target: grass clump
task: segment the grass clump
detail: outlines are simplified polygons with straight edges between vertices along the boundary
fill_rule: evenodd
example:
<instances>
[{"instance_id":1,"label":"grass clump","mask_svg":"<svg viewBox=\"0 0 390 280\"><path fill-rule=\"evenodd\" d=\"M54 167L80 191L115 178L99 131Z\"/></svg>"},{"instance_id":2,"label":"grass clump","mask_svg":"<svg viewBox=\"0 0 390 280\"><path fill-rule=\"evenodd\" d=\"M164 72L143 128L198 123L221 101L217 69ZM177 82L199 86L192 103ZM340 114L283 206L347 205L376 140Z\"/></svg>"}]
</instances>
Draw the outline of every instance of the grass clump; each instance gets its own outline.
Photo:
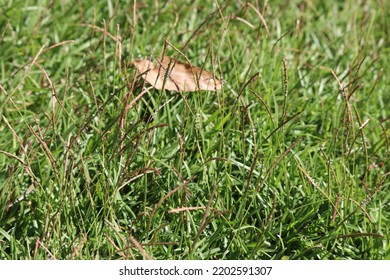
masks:
<instances>
[{"instance_id":1,"label":"grass clump","mask_svg":"<svg viewBox=\"0 0 390 280\"><path fill-rule=\"evenodd\" d=\"M0 21L0 115L0 259L365 259L389 259L389 110L388 82L385 78L389 63L388 5L383 2L361 2L325 3L294 1L287 6L282 3L197 1L180 1L117 1L65 3L8 1L2 7ZM224 88L217 92L176 93L156 90L143 83L129 62L136 59L164 54L183 59L178 50L186 55L194 65L203 67L226 81Z\"/></svg>"}]
</instances>

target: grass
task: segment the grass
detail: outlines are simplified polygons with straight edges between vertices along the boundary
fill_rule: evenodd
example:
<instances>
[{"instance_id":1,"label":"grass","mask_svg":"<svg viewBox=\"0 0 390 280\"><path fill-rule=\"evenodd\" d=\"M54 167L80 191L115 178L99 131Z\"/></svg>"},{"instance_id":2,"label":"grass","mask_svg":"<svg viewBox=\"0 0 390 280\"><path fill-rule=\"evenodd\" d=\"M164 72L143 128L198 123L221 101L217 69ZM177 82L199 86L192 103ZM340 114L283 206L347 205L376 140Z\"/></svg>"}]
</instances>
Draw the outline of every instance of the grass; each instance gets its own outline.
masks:
<instances>
[{"instance_id":1,"label":"grass","mask_svg":"<svg viewBox=\"0 0 390 280\"><path fill-rule=\"evenodd\" d=\"M379 259L390 259L389 228L390 211L389 176L389 68L389 7L386 1L289 1L264 1L196 1L100 1L93 4L88 2L6 1L0 11L0 239L0 259ZM149 89L143 94L143 83L128 63L134 59L165 54L179 58L178 49L195 65L203 66L225 80L226 86L219 92L179 93Z\"/></svg>"}]
</instances>

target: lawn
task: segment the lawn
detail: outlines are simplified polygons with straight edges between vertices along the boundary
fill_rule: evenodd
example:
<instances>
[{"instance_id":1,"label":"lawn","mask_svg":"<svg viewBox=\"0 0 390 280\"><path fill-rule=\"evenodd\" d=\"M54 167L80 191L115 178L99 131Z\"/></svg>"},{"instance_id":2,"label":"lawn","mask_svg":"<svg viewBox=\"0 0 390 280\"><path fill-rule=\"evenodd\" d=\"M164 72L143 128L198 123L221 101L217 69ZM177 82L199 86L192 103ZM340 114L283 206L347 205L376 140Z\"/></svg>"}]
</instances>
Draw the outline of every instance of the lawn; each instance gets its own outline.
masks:
<instances>
[{"instance_id":1,"label":"lawn","mask_svg":"<svg viewBox=\"0 0 390 280\"><path fill-rule=\"evenodd\" d=\"M9 1L0 3L0 259L168 259L172 260L255 259L390 259L390 168L389 159L390 143L389 30L390 6L387 1L223 1L217 0L173 1ZM163 54L208 70L225 83L219 91L182 92L155 89L144 81L131 62L138 59L156 60Z\"/></svg>"}]
</instances>

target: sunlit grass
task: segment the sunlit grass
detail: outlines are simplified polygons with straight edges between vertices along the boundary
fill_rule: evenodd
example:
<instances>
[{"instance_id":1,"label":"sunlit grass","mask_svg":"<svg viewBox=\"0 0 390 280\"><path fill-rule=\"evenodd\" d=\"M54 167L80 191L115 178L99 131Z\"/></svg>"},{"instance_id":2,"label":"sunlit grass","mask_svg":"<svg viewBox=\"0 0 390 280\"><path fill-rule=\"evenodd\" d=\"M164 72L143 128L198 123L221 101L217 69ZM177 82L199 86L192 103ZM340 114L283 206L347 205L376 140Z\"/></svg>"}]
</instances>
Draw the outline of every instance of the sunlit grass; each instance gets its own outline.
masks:
<instances>
[{"instance_id":1,"label":"sunlit grass","mask_svg":"<svg viewBox=\"0 0 390 280\"><path fill-rule=\"evenodd\" d=\"M336 5L332 3L302 2L265 4L206 1L146 1L134 3L130 1L36 4L9 1L4 5L0 22L0 210L0 259L354 259L389 259L389 162L389 85L387 79L389 60L387 8L385 2L359 3L348 1ZM180 58L177 48L195 65L203 67L225 81L225 87L217 92L180 93L148 89L129 62L135 59L165 54Z\"/></svg>"}]
</instances>

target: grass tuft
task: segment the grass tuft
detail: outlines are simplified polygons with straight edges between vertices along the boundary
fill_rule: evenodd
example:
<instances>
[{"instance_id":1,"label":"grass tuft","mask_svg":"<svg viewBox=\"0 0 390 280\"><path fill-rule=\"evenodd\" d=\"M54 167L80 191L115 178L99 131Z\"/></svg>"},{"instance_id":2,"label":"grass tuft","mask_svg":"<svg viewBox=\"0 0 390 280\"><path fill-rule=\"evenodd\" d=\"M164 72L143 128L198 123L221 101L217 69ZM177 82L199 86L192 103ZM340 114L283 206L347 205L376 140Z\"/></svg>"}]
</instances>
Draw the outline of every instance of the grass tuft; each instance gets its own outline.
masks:
<instances>
[{"instance_id":1,"label":"grass tuft","mask_svg":"<svg viewBox=\"0 0 390 280\"><path fill-rule=\"evenodd\" d=\"M87 0L74 3L6 1L1 12L0 25L0 259L360 259L390 259L389 226L390 213L389 176L389 85L385 75L390 71L388 9L387 1L360 2L349 1L339 2L293 1L288 4L253 1L224 2L198 0L184 1L99 1L92 6ZM219 92L176 93L156 90L143 82L129 63L134 59L159 57L162 53L179 59L183 54L195 65L210 70L226 83Z\"/></svg>"}]
</instances>

